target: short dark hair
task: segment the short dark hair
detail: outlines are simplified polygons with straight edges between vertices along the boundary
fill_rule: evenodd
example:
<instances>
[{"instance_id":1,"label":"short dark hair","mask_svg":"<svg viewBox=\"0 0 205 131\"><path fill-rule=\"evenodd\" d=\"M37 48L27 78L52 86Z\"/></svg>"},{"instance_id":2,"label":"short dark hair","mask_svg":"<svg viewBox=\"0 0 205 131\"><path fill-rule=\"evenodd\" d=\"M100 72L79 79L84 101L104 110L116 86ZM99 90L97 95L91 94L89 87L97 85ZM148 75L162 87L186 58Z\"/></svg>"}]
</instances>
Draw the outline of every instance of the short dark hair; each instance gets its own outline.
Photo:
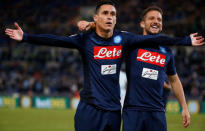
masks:
<instances>
[{"instance_id":1,"label":"short dark hair","mask_svg":"<svg viewBox=\"0 0 205 131\"><path fill-rule=\"evenodd\" d=\"M97 14L99 10L102 5L111 5L115 7L116 8L115 2L111 0L100 0L97 4L95 12Z\"/></svg>"},{"instance_id":2,"label":"short dark hair","mask_svg":"<svg viewBox=\"0 0 205 131\"><path fill-rule=\"evenodd\" d=\"M144 19L146 15L149 11L154 11L152 10L157 11L162 15L163 15L163 12L161 8L155 5L151 5L153 6L150 6L143 11L141 15L141 21L144 20Z\"/></svg>"}]
</instances>

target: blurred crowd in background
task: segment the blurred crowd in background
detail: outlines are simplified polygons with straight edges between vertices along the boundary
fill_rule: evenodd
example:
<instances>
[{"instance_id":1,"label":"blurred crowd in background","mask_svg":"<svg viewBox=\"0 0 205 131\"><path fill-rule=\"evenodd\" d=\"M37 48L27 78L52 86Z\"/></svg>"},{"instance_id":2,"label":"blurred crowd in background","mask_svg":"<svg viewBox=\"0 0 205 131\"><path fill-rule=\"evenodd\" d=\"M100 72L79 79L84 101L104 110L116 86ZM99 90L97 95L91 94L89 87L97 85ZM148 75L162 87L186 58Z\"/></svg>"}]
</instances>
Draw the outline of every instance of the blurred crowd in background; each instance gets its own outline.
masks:
<instances>
[{"instance_id":1,"label":"blurred crowd in background","mask_svg":"<svg viewBox=\"0 0 205 131\"><path fill-rule=\"evenodd\" d=\"M86 0L37 0L33 1L29 0L7 0L0 3L0 25L1 29L0 40L0 94L8 94L19 93L31 95L59 95L72 96L82 88L83 77L82 62L78 50L41 46L37 46L25 43L21 44L7 38L4 34L4 29L7 27L13 28L13 24L16 20L22 28L24 32L38 34L46 33L59 35L68 36L74 33L79 33L76 23L81 19L92 21L92 16L94 12L96 1ZM151 4L155 4L161 7L164 11L163 18L163 33L167 34L171 36L180 37L187 35L194 32L199 32L205 36L205 2L202 0L154 0L150 1L136 0L118 0L118 21L116 27L119 29L129 31L134 33L141 34L141 30L139 24L141 11ZM177 71L183 85L186 97L200 99L200 98L205 99L205 47L173 47L173 51L175 56Z\"/></svg>"}]
</instances>

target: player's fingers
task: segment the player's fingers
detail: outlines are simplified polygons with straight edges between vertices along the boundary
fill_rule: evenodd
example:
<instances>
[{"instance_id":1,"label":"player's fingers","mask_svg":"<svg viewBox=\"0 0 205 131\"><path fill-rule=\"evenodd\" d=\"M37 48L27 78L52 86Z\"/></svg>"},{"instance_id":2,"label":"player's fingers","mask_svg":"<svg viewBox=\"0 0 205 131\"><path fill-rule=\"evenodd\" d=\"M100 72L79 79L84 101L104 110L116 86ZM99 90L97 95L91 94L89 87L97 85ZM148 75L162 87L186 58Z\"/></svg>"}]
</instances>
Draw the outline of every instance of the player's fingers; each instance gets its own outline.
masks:
<instances>
[{"instance_id":1,"label":"player's fingers","mask_svg":"<svg viewBox=\"0 0 205 131\"><path fill-rule=\"evenodd\" d=\"M186 120L184 114L182 117L183 126L185 124Z\"/></svg>"},{"instance_id":2,"label":"player's fingers","mask_svg":"<svg viewBox=\"0 0 205 131\"><path fill-rule=\"evenodd\" d=\"M13 33L7 32L6 31L6 35L10 35L9 36L13 35Z\"/></svg>"},{"instance_id":3,"label":"player's fingers","mask_svg":"<svg viewBox=\"0 0 205 131\"><path fill-rule=\"evenodd\" d=\"M92 27L88 26L86 27L86 31L87 31Z\"/></svg>"},{"instance_id":4,"label":"player's fingers","mask_svg":"<svg viewBox=\"0 0 205 131\"><path fill-rule=\"evenodd\" d=\"M14 25L17 29L21 29L17 22L15 22Z\"/></svg>"},{"instance_id":5,"label":"player's fingers","mask_svg":"<svg viewBox=\"0 0 205 131\"><path fill-rule=\"evenodd\" d=\"M198 33L194 33L189 36L194 37L198 35Z\"/></svg>"},{"instance_id":6,"label":"player's fingers","mask_svg":"<svg viewBox=\"0 0 205 131\"><path fill-rule=\"evenodd\" d=\"M187 128L189 126L190 122L190 117L186 116L185 117L184 127Z\"/></svg>"},{"instance_id":7,"label":"player's fingers","mask_svg":"<svg viewBox=\"0 0 205 131\"><path fill-rule=\"evenodd\" d=\"M6 30L5 33L8 34L13 34L15 32Z\"/></svg>"},{"instance_id":8,"label":"player's fingers","mask_svg":"<svg viewBox=\"0 0 205 131\"><path fill-rule=\"evenodd\" d=\"M183 124L186 129L187 125L187 120L185 119L184 118L183 123Z\"/></svg>"},{"instance_id":9,"label":"player's fingers","mask_svg":"<svg viewBox=\"0 0 205 131\"><path fill-rule=\"evenodd\" d=\"M198 44L198 46L205 45L205 42L200 42L202 43Z\"/></svg>"},{"instance_id":10,"label":"player's fingers","mask_svg":"<svg viewBox=\"0 0 205 131\"><path fill-rule=\"evenodd\" d=\"M16 40L16 37L14 36L10 36L10 38Z\"/></svg>"},{"instance_id":11,"label":"player's fingers","mask_svg":"<svg viewBox=\"0 0 205 131\"><path fill-rule=\"evenodd\" d=\"M80 31L82 31L86 28L82 25L79 27Z\"/></svg>"},{"instance_id":12,"label":"player's fingers","mask_svg":"<svg viewBox=\"0 0 205 131\"><path fill-rule=\"evenodd\" d=\"M5 33L12 33L12 31L5 30Z\"/></svg>"},{"instance_id":13,"label":"player's fingers","mask_svg":"<svg viewBox=\"0 0 205 131\"><path fill-rule=\"evenodd\" d=\"M196 40L202 39L200 38L204 38L202 36L198 36L194 38L196 38Z\"/></svg>"},{"instance_id":14,"label":"player's fingers","mask_svg":"<svg viewBox=\"0 0 205 131\"><path fill-rule=\"evenodd\" d=\"M13 30L12 29L8 29L8 28L4 31L7 32L13 32Z\"/></svg>"},{"instance_id":15,"label":"player's fingers","mask_svg":"<svg viewBox=\"0 0 205 131\"><path fill-rule=\"evenodd\" d=\"M205 38L202 38L198 40L199 43L203 43L204 39Z\"/></svg>"},{"instance_id":16,"label":"player's fingers","mask_svg":"<svg viewBox=\"0 0 205 131\"><path fill-rule=\"evenodd\" d=\"M195 40L195 42L193 42L193 46L200 46L205 44L204 38L202 38L198 40Z\"/></svg>"},{"instance_id":17,"label":"player's fingers","mask_svg":"<svg viewBox=\"0 0 205 131\"><path fill-rule=\"evenodd\" d=\"M81 28L78 29L81 31L83 31L83 29Z\"/></svg>"}]
</instances>

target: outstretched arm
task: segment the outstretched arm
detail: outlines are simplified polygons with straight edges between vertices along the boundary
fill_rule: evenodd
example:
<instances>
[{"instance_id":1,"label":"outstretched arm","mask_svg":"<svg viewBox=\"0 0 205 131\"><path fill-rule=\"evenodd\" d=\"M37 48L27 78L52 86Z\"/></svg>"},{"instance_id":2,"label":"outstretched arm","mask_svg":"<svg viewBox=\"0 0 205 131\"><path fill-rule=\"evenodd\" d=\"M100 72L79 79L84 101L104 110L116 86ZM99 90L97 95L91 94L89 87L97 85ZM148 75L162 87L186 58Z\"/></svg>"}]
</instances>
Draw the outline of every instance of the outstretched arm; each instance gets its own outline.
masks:
<instances>
[{"instance_id":1,"label":"outstretched arm","mask_svg":"<svg viewBox=\"0 0 205 131\"><path fill-rule=\"evenodd\" d=\"M23 32L19 25L15 22L14 24L16 28L17 29L11 29L7 28L5 31L6 35L7 35L12 39L21 42L23 41L38 45L44 45L60 47L75 48L80 48L80 37L81 39L80 35L74 35L69 37L65 36L59 36L48 34L35 35L31 34L27 34Z\"/></svg>"},{"instance_id":2,"label":"outstretched arm","mask_svg":"<svg viewBox=\"0 0 205 131\"><path fill-rule=\"evenodd\" d=\"M172 87L172 89L181 106L182 108L182 121L185 128L189 126L190 122L190 116L186 102L183 89L182 86L182 85L177 74L175 75L168 75L168 78Z\"/></svg>"},{"instance_id":3,"label":"outstretched arm","mask_svg":"<svg viewBox=\"0 0 205 131\"><path fill-rule=\"evenodd\" d=\"M130 45L139 47L144 46L155 46L159 45L170 46L177 45L194 46L198 46L203 45L205 44L204 39L202 36L198 36L198 34L196 33L190 35L183 38L174 38L164 35L137 35L130 33L128 33L128 42L126 42Z\"/></svg>"}]
</instances>

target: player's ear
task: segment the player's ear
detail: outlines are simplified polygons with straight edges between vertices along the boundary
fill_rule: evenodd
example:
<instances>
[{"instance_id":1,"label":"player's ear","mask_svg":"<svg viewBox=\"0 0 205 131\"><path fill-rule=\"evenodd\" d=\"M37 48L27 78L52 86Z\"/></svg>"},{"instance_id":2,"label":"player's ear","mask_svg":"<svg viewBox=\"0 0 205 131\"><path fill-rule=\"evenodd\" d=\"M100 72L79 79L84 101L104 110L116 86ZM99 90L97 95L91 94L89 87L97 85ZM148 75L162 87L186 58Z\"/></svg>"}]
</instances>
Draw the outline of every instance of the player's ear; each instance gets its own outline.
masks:
<instances>
[{"instance_id":1,"label":"player's ear","mask_svg":"<svg viewBox=\"0 0 205 131\"><path fill-rule=\"evenodd\" d=\"M94 15L93 18L94 22L98 21L97 20L97 15Z\"/></svg>"},{"instance_id":2,"label":"player's ear","mask_svg":"<svg viewBox=\"0 0 205 131\"><path fill-rule=\"evenodd\" d=\"M145 27L145 22L142 20L140 23L140 27L143 28Z\"/></svg>"}]
</instances>

